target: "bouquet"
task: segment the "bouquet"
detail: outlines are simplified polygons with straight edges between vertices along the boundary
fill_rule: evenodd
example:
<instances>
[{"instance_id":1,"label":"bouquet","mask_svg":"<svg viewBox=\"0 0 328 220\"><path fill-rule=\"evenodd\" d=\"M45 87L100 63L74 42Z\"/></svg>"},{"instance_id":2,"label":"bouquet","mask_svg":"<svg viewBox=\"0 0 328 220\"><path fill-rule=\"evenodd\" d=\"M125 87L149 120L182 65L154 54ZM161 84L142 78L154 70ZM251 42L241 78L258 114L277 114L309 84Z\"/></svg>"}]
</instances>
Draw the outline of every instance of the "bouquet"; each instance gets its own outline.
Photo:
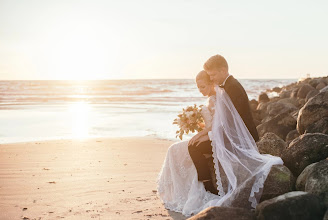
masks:
<instances>
[{"instance_id":1,"label":"bouquet","mask_svg":"<svg viewBox=\"0 0 328 220\"><path fill-rule=\"evenodd\" d=\"M178 118L174 119L173 124L177 124L178 125L180 129L176 131L176 137L179 137L182 141L182 137L184 133L188 134L189 132L193 133L196 131L198 132L204 129L205 126L204 121L201 114L201 109L203 105L197 106L196 104L193 106L188 106L185 110L183 107L182 113L178 115Z\"/></svg>"}]
</instances>

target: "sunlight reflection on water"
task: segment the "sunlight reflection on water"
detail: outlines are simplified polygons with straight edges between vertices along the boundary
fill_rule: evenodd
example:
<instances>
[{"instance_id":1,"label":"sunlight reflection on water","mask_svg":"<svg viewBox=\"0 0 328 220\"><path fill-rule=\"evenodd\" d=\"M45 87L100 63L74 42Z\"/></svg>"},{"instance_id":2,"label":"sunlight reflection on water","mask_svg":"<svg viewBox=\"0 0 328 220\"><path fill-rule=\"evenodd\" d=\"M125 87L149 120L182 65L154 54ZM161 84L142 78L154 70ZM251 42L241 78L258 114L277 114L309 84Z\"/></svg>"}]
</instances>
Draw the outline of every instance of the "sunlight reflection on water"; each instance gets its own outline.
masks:
<instances>
[{"instance_id":1,"label":"sunlight reflection on water","mask_svg":"<svg viewBox=\"0 0 328 220\"><path fill-rule=\"evenodd\" d=\"M72 135L74 137L80 139L88 136L89 126L89 115L91 107L88 103L84 102L75 102L77 103L73 103L68 106L68 110L71 115Z\"/></svg>"}]
</instances>

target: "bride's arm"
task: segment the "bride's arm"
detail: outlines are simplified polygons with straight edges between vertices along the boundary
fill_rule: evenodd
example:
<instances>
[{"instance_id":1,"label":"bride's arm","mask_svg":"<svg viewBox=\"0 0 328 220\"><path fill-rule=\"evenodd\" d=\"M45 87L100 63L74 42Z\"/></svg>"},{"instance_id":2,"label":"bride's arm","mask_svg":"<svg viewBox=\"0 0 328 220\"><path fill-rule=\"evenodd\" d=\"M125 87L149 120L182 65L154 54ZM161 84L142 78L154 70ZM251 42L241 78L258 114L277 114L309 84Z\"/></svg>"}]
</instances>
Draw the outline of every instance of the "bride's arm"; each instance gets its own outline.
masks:
<instances>
[{"instance_id":1,"label":"bride's arm","mask_svg":"<svg viewBox=\"0 0 328 220\"><path fill-rule=\"evenodd\" d=\"M208 132L211 131L211 126L210 128L206 128L198 133L189 140L188 144L191 145L195 143L201 138L204 136L208 135Z\"/></svg>"}]
</instances>

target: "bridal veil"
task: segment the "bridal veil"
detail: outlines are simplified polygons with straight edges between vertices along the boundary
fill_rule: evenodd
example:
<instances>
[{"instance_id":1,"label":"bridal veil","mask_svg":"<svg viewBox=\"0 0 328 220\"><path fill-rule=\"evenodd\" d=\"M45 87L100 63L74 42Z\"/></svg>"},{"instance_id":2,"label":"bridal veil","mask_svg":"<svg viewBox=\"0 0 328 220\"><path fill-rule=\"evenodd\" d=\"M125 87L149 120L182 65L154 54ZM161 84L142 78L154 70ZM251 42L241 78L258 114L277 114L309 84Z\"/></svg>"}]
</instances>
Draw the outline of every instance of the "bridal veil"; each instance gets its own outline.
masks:
<instances>
[{"instance_id":1,"label":"bridal veil","mask_svg":"<svg viewBox=\"0 0 328 220\"><path fill-rule=\"evenodd\" d=\"M216 97L215 110L211 132L209 132L209 137L212 142L213 160L219 193L218 198L209 202L206 206L228 206L248 208L255 207L259 202L262 192L264 183L271 169L272 165L283 164L281 158L266 154L264 155L260 154L254 140L232 102L230 98L223 88L216 86Z\"/></svg>"}]
</instances>

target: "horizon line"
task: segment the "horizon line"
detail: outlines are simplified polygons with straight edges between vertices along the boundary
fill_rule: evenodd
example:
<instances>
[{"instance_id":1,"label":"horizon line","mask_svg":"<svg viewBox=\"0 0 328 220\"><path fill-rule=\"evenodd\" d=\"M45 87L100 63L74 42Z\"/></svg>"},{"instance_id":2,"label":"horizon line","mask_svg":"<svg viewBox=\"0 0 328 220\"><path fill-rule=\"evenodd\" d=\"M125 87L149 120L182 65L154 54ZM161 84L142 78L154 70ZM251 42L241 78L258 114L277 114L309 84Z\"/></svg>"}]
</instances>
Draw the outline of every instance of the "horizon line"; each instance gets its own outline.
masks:
<instances>
[{"instance_id":1,"label":"horizon line","mask_svg":"<svg viewBox=\"0 0 328 220\"><path fill-rule=\"evenodd\" d=\"M0 81L98 81L105 80L103 81L124 80L187 80L194 80L194 78L124 78L120 79L0 79ZM237 79L241 79L260 80L277 80L281 79L284 80L288 79L295 80L306 78L305 77L295 78L243 78L245 77L238 78L234 77ZM316 76L312 77L307 77L310 78L317 78L328 77L326 76Z\"/></svg>"}]
</instances>

